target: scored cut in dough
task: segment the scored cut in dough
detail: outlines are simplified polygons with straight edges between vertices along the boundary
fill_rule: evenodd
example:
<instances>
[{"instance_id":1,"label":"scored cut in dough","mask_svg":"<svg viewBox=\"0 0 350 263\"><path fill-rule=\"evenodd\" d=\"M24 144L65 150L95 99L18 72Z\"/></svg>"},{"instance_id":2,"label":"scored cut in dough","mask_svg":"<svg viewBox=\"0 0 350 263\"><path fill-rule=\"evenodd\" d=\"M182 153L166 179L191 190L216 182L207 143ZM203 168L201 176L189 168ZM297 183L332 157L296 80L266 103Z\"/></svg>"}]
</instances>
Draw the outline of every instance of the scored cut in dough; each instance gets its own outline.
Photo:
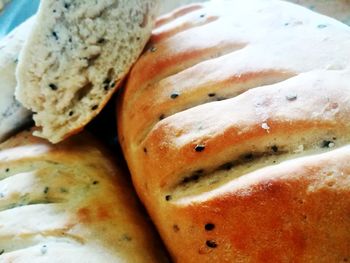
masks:
<instances>
[{"instance_id":1,"label":"scored cut in dough","mask_svg":"<svg viewBox=\"0 0 350 263\"><path fill-rule=\"evenodd\" d=\"M35 134L56 143L81 130L92 118L98 114L121 82L143 49L150 35L155 15L157 14L157 0L100 0L91 6L91 1L53 0L41 1L33 31L28 39L21 54L17 71L18 85L16 91L16 97L23 105L35 113L34 119L39 129Z\"/></svg>"},{"instance_id":2,"label":"scored cut in dough","mask_svg":"<svg viewBox=\"0 0 350 263\"><path fill-rule=\"evenodd\" d=\"M350 27L336 20L284 1L266 0L236 0L195 4L179 9L158 19L151 38L150 47L133 67L118 105L118 129L119 137L137 192L148 210L175 262L292 262L295 258L299 262L344 262L350 260L350 219L347 215L350 207L350 62Z\"/></svg>"}]
</instances>

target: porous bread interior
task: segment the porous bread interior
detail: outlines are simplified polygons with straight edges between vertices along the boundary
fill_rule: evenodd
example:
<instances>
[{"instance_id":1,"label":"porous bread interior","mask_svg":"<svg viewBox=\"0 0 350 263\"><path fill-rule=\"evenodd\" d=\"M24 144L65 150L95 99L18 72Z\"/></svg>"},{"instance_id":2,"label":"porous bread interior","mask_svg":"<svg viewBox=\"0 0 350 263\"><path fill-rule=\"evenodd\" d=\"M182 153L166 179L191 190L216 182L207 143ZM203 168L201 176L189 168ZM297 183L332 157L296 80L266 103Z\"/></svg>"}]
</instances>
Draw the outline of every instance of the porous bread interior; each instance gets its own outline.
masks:
<instances>
[{"instance_id":1,"label":"porous bread interior","mask_svg":"<svg viewBox=\"0 0 350 263\"><path fill-rule=\"evenodd\" d=\"M151 19L155 1L101 0L92 7L90 1L42 1L34 30L21 57L17 75L19 82L16 95L23 105L35 112L34 118L36 125L42 128L36 135L47 138L52 142L57 142L61 140L69 133L80 128L98 113L112 94L142 50L150 32L152 23Z\"/></svg>"}]
</instances>

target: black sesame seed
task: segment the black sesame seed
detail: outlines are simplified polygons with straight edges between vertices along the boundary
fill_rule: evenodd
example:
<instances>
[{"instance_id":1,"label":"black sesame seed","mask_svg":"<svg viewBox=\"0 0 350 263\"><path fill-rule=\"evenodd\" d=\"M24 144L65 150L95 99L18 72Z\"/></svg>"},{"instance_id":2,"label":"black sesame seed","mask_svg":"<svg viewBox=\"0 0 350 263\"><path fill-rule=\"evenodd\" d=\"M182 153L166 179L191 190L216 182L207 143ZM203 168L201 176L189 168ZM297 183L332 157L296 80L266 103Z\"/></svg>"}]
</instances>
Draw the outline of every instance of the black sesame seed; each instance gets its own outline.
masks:
<instances>
[{"instance_id":1,"label":"black sesame seed","mask_svg":"<svg viewBox=\"0 0 350 263\"><path fill-rule=\"evenodd\" d=\"M188 178L189 180L190 181L198 181L200 176L199 174L195 174Z\"/></svg>"},{"instance_id":2,"label":"black sesame seed","mask_svg":"<svg viewBox=\"0 0 350 263\"><path fill-rule=\"evenodd\" d=\"M325 140L324 140L321 145L322 148L329 148L333 146L334 146L334 142L333 141Z\"/></svg>"},{"instance_id":3,"label":"black sesame seed","mask_svg":"<svg viewBox=\"0 0 350 263\"><path fill-rule=\"evenodd\" d=\"M216 93L209 93L208 96L211 97L215 97L216 95Z\"/></svg>"},{"instance_id":4,"label":"black sesame seed","mask_svg":"<svg viewBox=\"0 0 350 263\"><path fill-rule=\"evenodd\" d=\"M220 170L226 170L226 171L230 170L233 166L233 164L229 162L227 163L226 163L220 166Z\"/></svg>"},{"instance_id":5,"label":"black sesame seed","mask_svg":"<svg viewBox=\"0 0 350 263\"><path fill-rule=\"evenodd\" d=\"M65 2L64 6L67 10L70 6L70 4L66 3Z\"/></svg>"},{"instance_id":6,"label":"black sesame seed","mask_svg":"<svg viewBox=\"0 0 350 263\"><path fill-rule=\"evenodd\" d=\"M251 153L244 155L244 159L248 160L252 160L253 158L253 154Z\"/></svg>"},{"instance_id":7,"label":"black sesame seed","mask_svg":"<svg viewBox=\"0 0 350 263\"><path fill-rule=\"evenodd\" d=\"M97 109L98 107L98 105L95 105L91 107L91 111L92 109L93 111Z\"/></svg>"},{"instance_id":8,"label":"black sesame seed","mask_svg":"<svg viewBox=\"0 0 350 263\"><path fill-rule=\"evenodd\" d=\"M143 148L144 153L148 153L146 152L148 151L146 147Z\"/></svg>"},{"instance_id":9,"label":"black sesame seed","mask_svg":"<svg viewBox=\"0 0 350 263\"><path fill-rule=\"evenodd\" d=\"M206 245L211 248L216 248L217 246L216 242L212 240L208 240L207 242L206 240Z\"/></svg>"},{"instance_id":10,"label":"black sesame seed","mask_svg":"<svg viewBox=\"0 0 350 263\"><path fill-rule=\"evenodd\" d=\"M278 147L275 145L271 147L272 151L276 153L277 151L278 153Z\"/></svg>"},{"instance_id":11,"label":"black sesame seed","mask_svg":"<svg viewBox=\"0 0 350 263\"><path fill-rule=\"evenodd\" d=\"M93 185L97 185L99 182L100 181L93 181Z\"/></svg>"},{"instance_id":12,"label":"black sesame seed","mask_svg":"<svg viewBox=\"0 0 350 263\"><path fill-rule=\"evenodd\" d=\"M293 101L297 99L297 95L295 94L289 94L291 95L287 95L286 98L288 101Z\"/></svg>"},{"instance_id":13,"label":"black sesame seed","mask_svg":"<svg viewBox=\"0 0 350 263\"><path fill-rule=\"evenodd\" d=\"M52 34L56 41L57 40L59 39L58 34L54 31L52 31Z\"/></svg>"},{"instance_id":14,"label":"black sesame seed","mask_svg":"<svg viewBox=\"0 0 350 263\"><path fill-rule=\"evenodd\" d=\"M41 252L43 255L47 253L47 246L45 245L44 244L41 248Z\"/></svg>"},{"instance_id":15,"label":"black sesame seed","mask_svg":"<svg viewBox=\"0 0 350 263\"><path fill-rule=\"evenodd\" d=\"M111 88L115 87L116 83L115 81L114 81L110 83L110 88Z\"/></svg>"},{"instance_id":16,"label":"black sesame seed","mask_svg":"<svg viewBox=\"0 0 350 263\"><path fill-rule=\"evenodd\" d=\"M122 238L123 238L123 240L127 241L131 241L132 239L132 237L127 234L124 234Z\"/></svg>"},{"instance_id":17,"label":"black sesame seed","mask_svg":"<svg viewBox=\"0 0 350 263\"><path fill-rule=\"evenodd\" d=\"M7 168L6 167L5 172L9 172L10 170L11 169Z\"/></svg>"},{"instance_id":18,"label":"black sesame seed","mask_svg":"<svg viewBox=\"0 0 350 263\"><path fill-rule=\"evenodd\" d=\"M72 43L72 36L71 38L70 36L68 41L71 43Z\"/></svg>"},{"instance_id":19,"label":"black sesame seed","mask_svg":"<svg viewBox=\"0 0 350 263\"><path fill-rule=\"evenodd\" d=\"M174 224L176 225L173 225L173 228L174 232L178 232L180 230L178 226L179 225Z\"/></svg>"},{"instance_id":20,"label":"black sesame seed","mask_svg":"<svg viewBox=\"0 0 350 263\"><path fill-rule=\"evenodd\" d=\"M205 230L208 231L212 231L215 227L215 225L211 223L207 223L205 226Z\"/></svg>"},{"instance_id":21,"label":"black sesame seed","mask_svg":"<svg viewBox=\"0 0 350 263\"><path fill-rule=\"evenodd\" d=\"M99 44L101 44L105 42L105 39L104 38L100 38L97 42Z\"/></svg>"},{"instance_id":22,"label":"black sesame seed","mask_svg":"<svg viewBox=\"0 0 350 263\"><path fill-rule=\"evenodd\" d=\"M171 195L166 195L165 198L166 201L170 201L172 199Z\"/></svg>"},{"instance_id":23,"label":"black sesame seed","mask_svg":"<svg viewBox=\"0 0 350 263\"><path fill-rule=\"evenodd\" d=\"M184 179L183 177L182 183L187 183L191 180L190 179L189 177L185 177Z\"/></svg>"},{"instance_id":24,"label":"black sesame seed","mask_svg":"<svg viewBox=\"0 0 350 263\"><path fill-rule=\"evenodd\" d=\"M136 40L138 41L142 38L139 37L137 37Z\"/></svg>"},{"instance_id":25,"label":"black sesame seed","mask_svg":"<svg viewBox=\"0 0 350 263\"><path fill-rule=\"evenodd\" d=\"M176 99L179 95L180 94L174 93L172 94L171 94L170 98L172 99Z\"/></svg>"},{"instance_id":26,"label":"black sesame seed","mask_svg":"<svg viewBox=\"0 0 350 263\"><path fill-rule=\"evenodd\" d=\"M49 87L52 88L50 89L54 91L58 89L58 88L55 84L51 83L50 85L49 83Z\"/></svg>"},{"instance_id":27,"label":"black sesame seed","mask_svg":"<svg viewBox=\"0 0 350 263\"><path fill-rule=\"evenodd\" d=\"M288 22L284 24L284 26L288 26L290 24Z\"/></svg>"},{"instance_id":28,"label":"black sesame seed","mask_svg":"<svg viewBox=\"0 0 350 263\"><path fill-rule=\"evenodd\" d=\"M45 193L43 194L47 194L49 191L49 187L45 187L43 192Z\"/></svg>"},{"instance_id":29,"label":"black sesame seed","mask_svg":"<svg viewBox=\"0 0 350 263\"><path fill-rule=\"evenodd\" d=\"M205 14L201 14L200 16L201 18L205 17Z\"/></svg>"},{"instance_id":30,"label":"black sesame seed","mask_svg":"<svg viewBox=\"0 0 350 263\"><path fill-rule=\"evenodd\" d=\"M103 84L108 84L112 81L108 78L106 78L103 82Z\"/></svg>"},{"instance_id":31,"label":"black sesame seed","mask_svg":"<svg viewBox=\"0 0 350 263\"><path fill-rule=\"evenodd\" d=\"M5 251L6 250L2 249L0 251L0 255L2 255Z\"/></svg>"},{"instance_id":32,"label":"black sesame seed","mask_svg":"<svg viewBox=\"0 0 350 263\"><path fill-rule=\"evenodd\" d=\"M324 24L319 24L317 27L321 29L326 28L328 26Z\"/></svg>"},{"instance_id":33,"label":"black sesame seed","mask_svg":"<svg viewBox=\"0 0 350 263\"><path fill-rule=\"evenodd\" d=\"M195 151L198 152L202 152L205 148L205 146L200 144L201 145L196 145L195 147Z\"/></svg>"},{"instance_id":34,"label":"black sesame seed","mask_svg":"<svg viewBox=\"0 0 350 263\"><path fill-rule=\"evenodd\" d=\"M54 8L53 13L56 13L56 10Z\"/></svg>"},{"instance_id":35,"label":"black sesame seed","mask_svg":"<svg viewBox=\"0 0 350 263\"><path fill-rule=\"evenodd\" d=\"M165 117L164 113L163 115L162 113L159 117L159 120L163 120Z\"/></svg>"},{"instance_id":36,"label":"black sesame seed","mask_svg":"<svg viewBox=\"0 0 350 263\"><path fill-rule=\"evenodd\" d=\"M69 112L69 116L71 116L75 113L72 111L71 111Z\"/></svg>"}]
</instances>

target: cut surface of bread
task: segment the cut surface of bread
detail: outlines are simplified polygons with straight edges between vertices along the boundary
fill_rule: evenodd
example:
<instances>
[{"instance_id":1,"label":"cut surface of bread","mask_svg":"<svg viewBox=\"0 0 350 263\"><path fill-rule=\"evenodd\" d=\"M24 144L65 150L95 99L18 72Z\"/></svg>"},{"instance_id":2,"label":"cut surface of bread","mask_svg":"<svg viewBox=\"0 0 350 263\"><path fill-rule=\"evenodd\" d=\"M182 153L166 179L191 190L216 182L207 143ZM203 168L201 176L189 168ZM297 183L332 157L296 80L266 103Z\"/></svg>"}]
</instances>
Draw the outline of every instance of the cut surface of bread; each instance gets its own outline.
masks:
<instances>
[{"instance_id":1,"label":"cut surface of bread","mask_svg":"<svg viewBox=\"0 0 350 263\"><path fill-rule=\"evenodd\" d=\"M347 25L299 6L281 1L249 0L245 1L234 0L194 4L177 10L158 19L148 49L134 66L118 105L118 129L120 141L138 193L159 230L175 262L345 262L350 260L350 220L349 216L350 196L350 29Z\"/></svg>"},{"instance_id":2,"label":"cut surface of bread","mask_svg":"<svg viewBox=\"0 0 350 263\"><path fill-rule=\"evenodd\" d=\"M117 167L113 158L89 134L82 134L56 145L52 145L41 139L32 136L28 130L19 134L0 145L0 261L5 263L34 262L131 262L166 262L161 246L151 226L141 211L133 190L126 180L127 173Z\"/></svg>"},{"instance_id":3,"label":"cut surface of bread","mask_svg":"<svg viewBox=\"0 0 350 263\"><path fill-rule=\"evenodd\" d=\"M108 0L94 1L48 0L41 2L33 29L22 51L17 71L18 84L16 94L19 101L26 107L35 113L34 118L36 124L40 129L34 134L56 143L81 130L93 117L97 115L120 84L132 65L140 54L149 37L153 25L154 17L157 12L157 0Z\"/></svg>"},{"instance_id":4,"label":"cut surface of bread","mask_svg":"<svg viewBox=\"0 0 350 263\"><path fill-rule=\"evenodd\" d=\"M20 128L29 121L31 115L29 110L27 110L16 100L14 95L16 86L16 80L15 73L19 54L30 31L34 20L31 18L12 31L5 37L0 40L0 142L7 138L12 133Z\"/></svg>"}]
</instances>

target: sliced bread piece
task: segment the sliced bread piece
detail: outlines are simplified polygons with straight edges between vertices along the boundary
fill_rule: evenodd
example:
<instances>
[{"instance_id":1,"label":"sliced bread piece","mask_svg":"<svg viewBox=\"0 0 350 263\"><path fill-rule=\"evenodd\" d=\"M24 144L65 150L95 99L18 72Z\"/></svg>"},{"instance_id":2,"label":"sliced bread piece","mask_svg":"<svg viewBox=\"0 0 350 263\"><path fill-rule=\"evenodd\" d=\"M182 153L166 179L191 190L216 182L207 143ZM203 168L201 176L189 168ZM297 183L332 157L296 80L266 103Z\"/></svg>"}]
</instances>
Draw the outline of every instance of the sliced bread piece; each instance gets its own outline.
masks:
<instances>
[{"instance_id":1,"label":"sliced bread piece","mask_svg":"<svg viewBox=\"0 0 350 263\"><path fill-rule=\"evenodd\" d=\"M110 98L142 51L150 35L153 24L154 18L157 13L158 0L105 0L97 1L47 0L41 2L33 30L26 43L21 55L17 71L18 86L16 92L17 99L26 107L35 112L34 119L39 129L35 135L56 143L71 135L80 131L93 117L97 115Z\"/></svg>"},{"instance_id":2,"label":"sliced bread piece","mask_svg":"<svg viewBox=\"0 0 350 263\"><path fill-rule=\"evenodd\" d=\"M30 112L20 105L14 96L16 84L15 71L17 65L19 53L32 26L33 22L33 18L31 18L12 31L12 32L0 41L0 143L12 133L24 125L30 118Z\"/></svg>"}]
</instances>

